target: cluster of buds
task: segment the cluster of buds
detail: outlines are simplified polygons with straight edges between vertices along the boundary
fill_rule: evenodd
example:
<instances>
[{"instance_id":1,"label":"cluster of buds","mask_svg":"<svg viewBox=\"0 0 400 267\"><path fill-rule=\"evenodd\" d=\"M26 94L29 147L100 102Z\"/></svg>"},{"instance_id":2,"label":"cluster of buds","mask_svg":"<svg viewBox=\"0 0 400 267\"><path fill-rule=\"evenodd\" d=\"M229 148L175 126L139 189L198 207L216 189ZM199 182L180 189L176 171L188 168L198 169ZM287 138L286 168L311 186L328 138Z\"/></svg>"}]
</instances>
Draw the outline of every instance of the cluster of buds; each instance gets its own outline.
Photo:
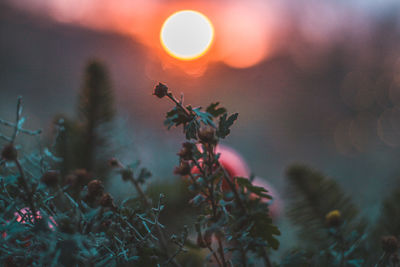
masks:
<instances>
[{"instance_id":1,"label":"cluster of buds","mask_svg":"<svg viewBox=\"0 0 400 267\"><path fill-rule=\"evenodd\" d=\"M394 236L386 236L381 238L383 239L381 240L382 244L382 249L387 253L390 255L396 253L399 248L399 244L398 239Z\"/></svg>"},{"instance_id":2,"label":"cluster of buds","mask_svg":"<svg viewBox=\"0 0 400 267\"><path fill-rule=\"evenodd\" d=\"M190 174L191 172L191 167L188 161L184 160L181 160L179 166L175 168L174 173L178 175L185 176Z\"/></svg>"},{"instance_id":3,"label":"cluster of buds","mask_svg":"<svg viewBox=\"0 0 400 267\"><path fill-rule=\"evenodd\" d=\"M57 186L59 182L60 178L60 174L59 171L51 170L49 170L42 175L41 180L42 183L51 188L53 188Z\"/></svg>"},{"instance_id":4,"label":"cluster of buds","mask_svg":"<svg viewBox=\"0 0 400 267\"><path fill-rule=\"evenodd\" d=\"M191 160L193 157L194 144L189 142L186 142L182 144L182 149L176 154L181 158L179 159L186 160Z\"/></svg>"},{"instance_id":5,"label":"cluster of buds","mask_svg":"<svg viewBox=\"0 0 400 267\"><path fill-rule=\"evenodd\" d=\"M88 183L87 187L88 193L88 197L96 199L95 198L101 197L104 192L104 186L102 182L98 180L92 180L92 181Z\"/></svg>"},{"instance_id":6,"label":"cluster of buds","mask_svg":"<svg viewBox=\"0 0 400 267\"><path fill-rule=\"evenodd\" d=\"M73 173L68 175L66 178L66 183L70 185L71 185L71 187L76 189L80 189L90 181L92 177L93 176L84 169L78 169L73 172Z\"/></svg>"},{"instance_id":7,"label":"cluster of buds","mask_svg":"<svg viewBox=\"0 0 400 267\"><path fill-rule=\"evenodd\" d=\"M11 143L5 146L4 147L1 153L1 159L8 161L13 161L17 160L18 153L16 147Z\"/></svg>"},{"instance_id":8,"label":"cluster of buds","mask_svg":"<svg viewBox=\"0 0 400 267\"><path fill-rule=\"evenodd\" d=\"M113 200L112 196L108 193L104 193L101 198L100 201L100 205L105 208L113 208L115 206Z\"/></svg>"}]
</instances>

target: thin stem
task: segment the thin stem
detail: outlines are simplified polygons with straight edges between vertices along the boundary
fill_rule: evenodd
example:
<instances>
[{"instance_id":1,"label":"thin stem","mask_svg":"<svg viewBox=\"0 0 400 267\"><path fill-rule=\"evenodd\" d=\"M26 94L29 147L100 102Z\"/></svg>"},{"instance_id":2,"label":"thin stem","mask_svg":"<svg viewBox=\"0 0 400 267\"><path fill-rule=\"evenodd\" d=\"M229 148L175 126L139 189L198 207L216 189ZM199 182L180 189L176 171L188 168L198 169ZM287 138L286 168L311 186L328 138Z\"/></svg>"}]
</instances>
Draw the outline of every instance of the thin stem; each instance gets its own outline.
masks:
<instances>
[{"instance_id":1,"label":"thin stem","mask_svg":"<svg viewBox=\"0 0 400 267\"><path fill-rule=\"evenodd\" d=\"M217 255L210 245L207 244L207 247L212 254L216 261L219 267L220 265L220 267L223 266L219 259Z\"/></svg>"},{"instance_id":2,"label":"thin stem","mask_svg":"<svg viewBox=\"0 0 400 267\"><path fill-rule=\"evenodd\" d=\"M21 112L22 111L21 107L22 101L22 97L18 97L17 105L16 116L16 124L15 122L14 132L11 139L12 139L11 143L13 143L14 142L19 131L19 124Z\"/></svg>"},{"instance_id":3,"label":"thin stem","mask_svg":"<svg viewBox=\"0 0 400 267\"><path fill-rule=\"evenodd\" d=\"M266 252L264 248L262 248L262 256L264 260L264 263L266 267L272 267L272 265L269 258L267 253Z\"/></svg>"},{"instance_id":4,"label":"thin stem","mask_svg":"<svg viewBox=\"0 0 400 267\"><path fill-rule=\"evenodd\" d=\"M218 235L217 238L219 248L218 248L220 256L222 260L222 265L223 267L227 267L227 264L225 258L223 246L221 239Z\"/></svg>"},{"instance_id":5,"label":"thin stem","mask_svg":"<svg viewBox=\"0 0 400 267\"><path fill-rule=\"evenodd\" d=\"M134 179L133 175L132 174L129 180L130 180L134 186L140 197L145 207L150 210L152 209L151 205L147 197L138 182ZM164 233L160 227L158 223L155 224L156 229L159 234L159 241L160 245L165 252L167 257L168 258L169 258L168 247L166 242ZM174 266L179 267L180 267L180 264L174 259L170 260ZM154 214L150 213L151 218L154 219Z\"/></svg>"},{"instance_id":6,"label":"thin stem","mask_svg":"<svg viewBox=\"0 0 400 267\"><path fill-rule=\"evenodd\" d=\"M217 163L219 167L223 172L224 173L224 177L223 177L228 184L230 188L234 194L235 199L237 203L242 210L245 214L247 213L246 209L241 199L240 198L239 194L234 183L229 179L230 176L224 167L218 162Z\"/></svg>"},{"instance_id":7,"label":"thin stem","mask_svg":"<svg viewBox=\"0 0 400 267\"><path fill-rule=\"evenodd\" d=\"M389 253L385 252L384 252L380 258L378 262L375 266L376 267L378 267L385 266L388 258L390 255Z\"/></svg>"},{"instance_id":8,"label":"thin stem","mask_svg":"<svg viewBox=\"0 0 400 267\"><path fill-rule=\"evenodd\" d=\"M167 97L173 101L176 105L178 107L189 117L191 116L190 112L174 97L172 93L167 93Z\"/></svg>"},{"instance_id":9,"label":"thin stem","mask_svg":"<svg viewBox=\"0 0 400 267\"><path fill-rule=\"evenodd\" d=\"M17 159L14 161L17 167L20 174L20 177L22 181L22 185L26 194L27 194L28 199L28 203L30 207L30 209L33 214L33 218L32 222L36 221L36 210L33 199L33 193L29 188L25 177L24 172L20 163L18 159Z\"/></svg>"}]
</instances>

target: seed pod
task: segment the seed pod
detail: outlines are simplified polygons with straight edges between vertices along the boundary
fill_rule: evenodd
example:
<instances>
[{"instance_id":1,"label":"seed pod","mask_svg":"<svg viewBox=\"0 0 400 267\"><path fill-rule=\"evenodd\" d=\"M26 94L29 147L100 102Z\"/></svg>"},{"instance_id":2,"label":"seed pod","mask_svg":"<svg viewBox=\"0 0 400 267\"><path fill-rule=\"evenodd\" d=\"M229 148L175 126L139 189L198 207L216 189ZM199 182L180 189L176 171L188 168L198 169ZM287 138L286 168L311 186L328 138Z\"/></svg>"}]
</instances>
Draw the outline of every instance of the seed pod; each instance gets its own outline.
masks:
<instances>
[{"instance_id":1,"label":"seed pod","mask_svg":"<svg viewBox=\"0 0 400 267\"><path fill-rule=\"evenodd\" d=\"M18 153L16 149L12 143L9 144L3 147L3 149L1 153L1 158L7 161L15 161L17 159Z\"/></svg>"},{"instance_id":2,"label":"seed pod","mask_svg":"<svg viewBox=\"0 0 400 267\"><path fill-rule=\"evenodd\" d=\"M197 238L196 242L197 240L197 245L202 248L206 248L207 246L207 245L204 241L202 236L201 233L199 233L197 234Z\"/></svg>"},{"instance_id":3,"label":"seed pod","mask_svg":"<svg viewBox=\"0 0 400 267\"><path fill-rule=\"evenodd\" d=\"M193 150L194 146L193 144L189 142L185 142L184 144L183 142L182 148L177 154L180 158L184 160L188 160L192 159L193 155Z\"/></svg>"},{"instance_id":4,"label":"seed pod","mask_svg":"<svg viewBox=\"0 0 400 267\"><path fill-rule=\"evenodd\" d=\"M399 248L399 246L397 238L394 236L384 236L386 237L382 237L382 249L389 254L392 254L396 252Z\"/></svg>"},{"instance_id":5,"label":"seed pod","mask_svg":"<svg viewBox=\"0 0 400 267\"><path fill-rule=\"evenodd\" d=\"M90 182L89 181L88 188L88 196L93 197L98 197L102 195L104 190L104 187L102 182L98 180L94 180Z\"/></svg>"},{"instance_id":6,"label":"seed pod","mask_svg":"<svg viewBox=\"0 0 400 267\"><path fill-rule=\"evenodd\" d=\"M114 168L120 167L122 166L118 159L114 158L111 158L108 162L111 167Z\"/></svg>"},{"instance_id":7,"label":"seed pod","mask_svg":"<svg viewBox=\"0 0 400 267\"><path fill-rule=\"evenodd\" d=\"M209 246L211 245L213 232L210 230L206 230L204 234L204 241L208 247Z\"/></svg>"},{"instance_id":8,"label":"seed pod","mask_svg":"<svg viewBox=\"0 0 400 267\"><path fill-rule=\"evenodd\" d=\"M54 187L58 185L60 175L58 171L52 170L45 172L41 178L41 182L45 184L46 186L50 187Z\"/></svg>"},{"instance_id":9,"label":"seed pod","mask_svg":"<svg viewBox=\"0 0 400 267\"><path fill-rule=\"evenodd\" d=\"M104 207L113 207L114 205L112 196L108 193L107 193L103 194L103 195L100 200L100 205Z\"/></svg>"},{"instance_id":10,"label":"seed pod","mask_svg":"<svg viewBox=\"0 0 400 267\"><path fill-rule=\"evenodd\" d=\"M84 169L78 169L73 172L73 173L68 175L66 178L66 183L70 185L75 188L80 188L87 184L90 180L91 179L91 175Z\"/></svg>"},{"instance_id":11,"label":"seed pod","mask_svg":"<svg viewBox=\"0 0 400 267\"><path fill-rule=\"evenodd\" d=\"M132 177L133 179L133 174L134 176L133 170L132 170L128 168L124 169L121 172L121 176L124 182L125 181L129 181Z\"/></svg>"},{"instance_id":12,"label":"seed pod","mask_svg":"<svg viewBox=\"0 0 400 267\"><path fill-rule=\"evenodd\" d=\"M177 167L176 167L174 172L175 174L183 176L188 175L190 174L191 170L190 164L186 161L183 160L179 163L181 164Z\"/></svg>"}]
</instances>

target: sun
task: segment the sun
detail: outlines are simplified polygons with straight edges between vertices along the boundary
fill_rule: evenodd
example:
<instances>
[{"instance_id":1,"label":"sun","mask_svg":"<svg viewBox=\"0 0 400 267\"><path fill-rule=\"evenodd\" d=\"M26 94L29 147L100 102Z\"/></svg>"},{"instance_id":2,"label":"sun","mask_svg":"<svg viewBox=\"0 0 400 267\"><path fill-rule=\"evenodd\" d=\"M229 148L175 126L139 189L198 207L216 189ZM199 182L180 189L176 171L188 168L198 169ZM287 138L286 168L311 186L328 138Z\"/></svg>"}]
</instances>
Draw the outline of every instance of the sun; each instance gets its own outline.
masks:
<instances>
[{"instance_id":1,"label":"sun","mask_svg":"<svg viewBox=\"0 0 400 267\"><path fill-rule=\"evenodd\" d=\"M210 20L200 12L192 10L181 10L168 17L161 28L160 37L161 44L169 55L181 60L192 60L201 57L207 52L211 45L214 37L214 29Z\"/></svg>"}]
</instances>

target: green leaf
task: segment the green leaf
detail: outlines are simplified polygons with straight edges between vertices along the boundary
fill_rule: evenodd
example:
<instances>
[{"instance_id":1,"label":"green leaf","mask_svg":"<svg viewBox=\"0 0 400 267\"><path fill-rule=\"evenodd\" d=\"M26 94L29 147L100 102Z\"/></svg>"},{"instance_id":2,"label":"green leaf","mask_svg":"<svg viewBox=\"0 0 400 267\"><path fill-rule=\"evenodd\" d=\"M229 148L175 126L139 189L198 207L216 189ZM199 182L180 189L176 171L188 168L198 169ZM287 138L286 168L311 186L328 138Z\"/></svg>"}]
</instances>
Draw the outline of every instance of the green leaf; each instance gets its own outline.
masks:
<instances>
[{"instance_id":1,"label":"green leaf","mask_svg":"<svg viewBox=\"0 0 400 267\"><path fill-rule=\"evenodd\" d=\"M216 135L221 138L225 138L226 136L230 134L230 128L237 119L238 117L238 113L236 113L232 115L227 118L227 113L224 114L224 115L220 117L219 126L216 132Z\"/></svg>"},{"instance_id":2,"label":"green leaf","mask_svg":"<svg viewBox=\"0 0 400 267\"><path fill-rule=\"evenodd\" d=\"M215 118L227 112L227 110L226 109L222 107L218 107L218 106L220 103L218 102L210 104L205 111L210 114Z\"/></svg>"},{"instance_id":3,"label":"green leaf","mask_svg":"<svg viewBox=\"0 0 400 267\"><path fill-rule=\"evenodd\" d=\"M265 194L269 191L265 189L265 188L252 185L251 181L249 179L241 177L237 177L235 178L239 186L244 187L249 191L252 193L256 194L257 196L265 198L272 199L271 195Z\"/></svg>"},{"instance_id":4,"label":"green leaf","mask_svg":"<svg viewBox=\"0 0 400 267\"><path fill-rule=\"evenodd\" d=\"M206 112L202 112L201 109L202 108L195 108L193 110L200 120L202 122L206 125L209 125L215 128L215 124L214 124L212 115L210 113Z\"/></svg>"},{"instance_id":5,"label":"green leaf","mask_svg":"<svg viewBox=\"0 0 400 267\"><path fill-rule=\"evenodd\" d=\"M180 124L184 124L190 121L190 120L184 112L176 107L173 108L173 109L166 113L166 120L164 121L164 125L168 127L169 130L172 126L179 126Z\"/></svg>"}]
</instances>

